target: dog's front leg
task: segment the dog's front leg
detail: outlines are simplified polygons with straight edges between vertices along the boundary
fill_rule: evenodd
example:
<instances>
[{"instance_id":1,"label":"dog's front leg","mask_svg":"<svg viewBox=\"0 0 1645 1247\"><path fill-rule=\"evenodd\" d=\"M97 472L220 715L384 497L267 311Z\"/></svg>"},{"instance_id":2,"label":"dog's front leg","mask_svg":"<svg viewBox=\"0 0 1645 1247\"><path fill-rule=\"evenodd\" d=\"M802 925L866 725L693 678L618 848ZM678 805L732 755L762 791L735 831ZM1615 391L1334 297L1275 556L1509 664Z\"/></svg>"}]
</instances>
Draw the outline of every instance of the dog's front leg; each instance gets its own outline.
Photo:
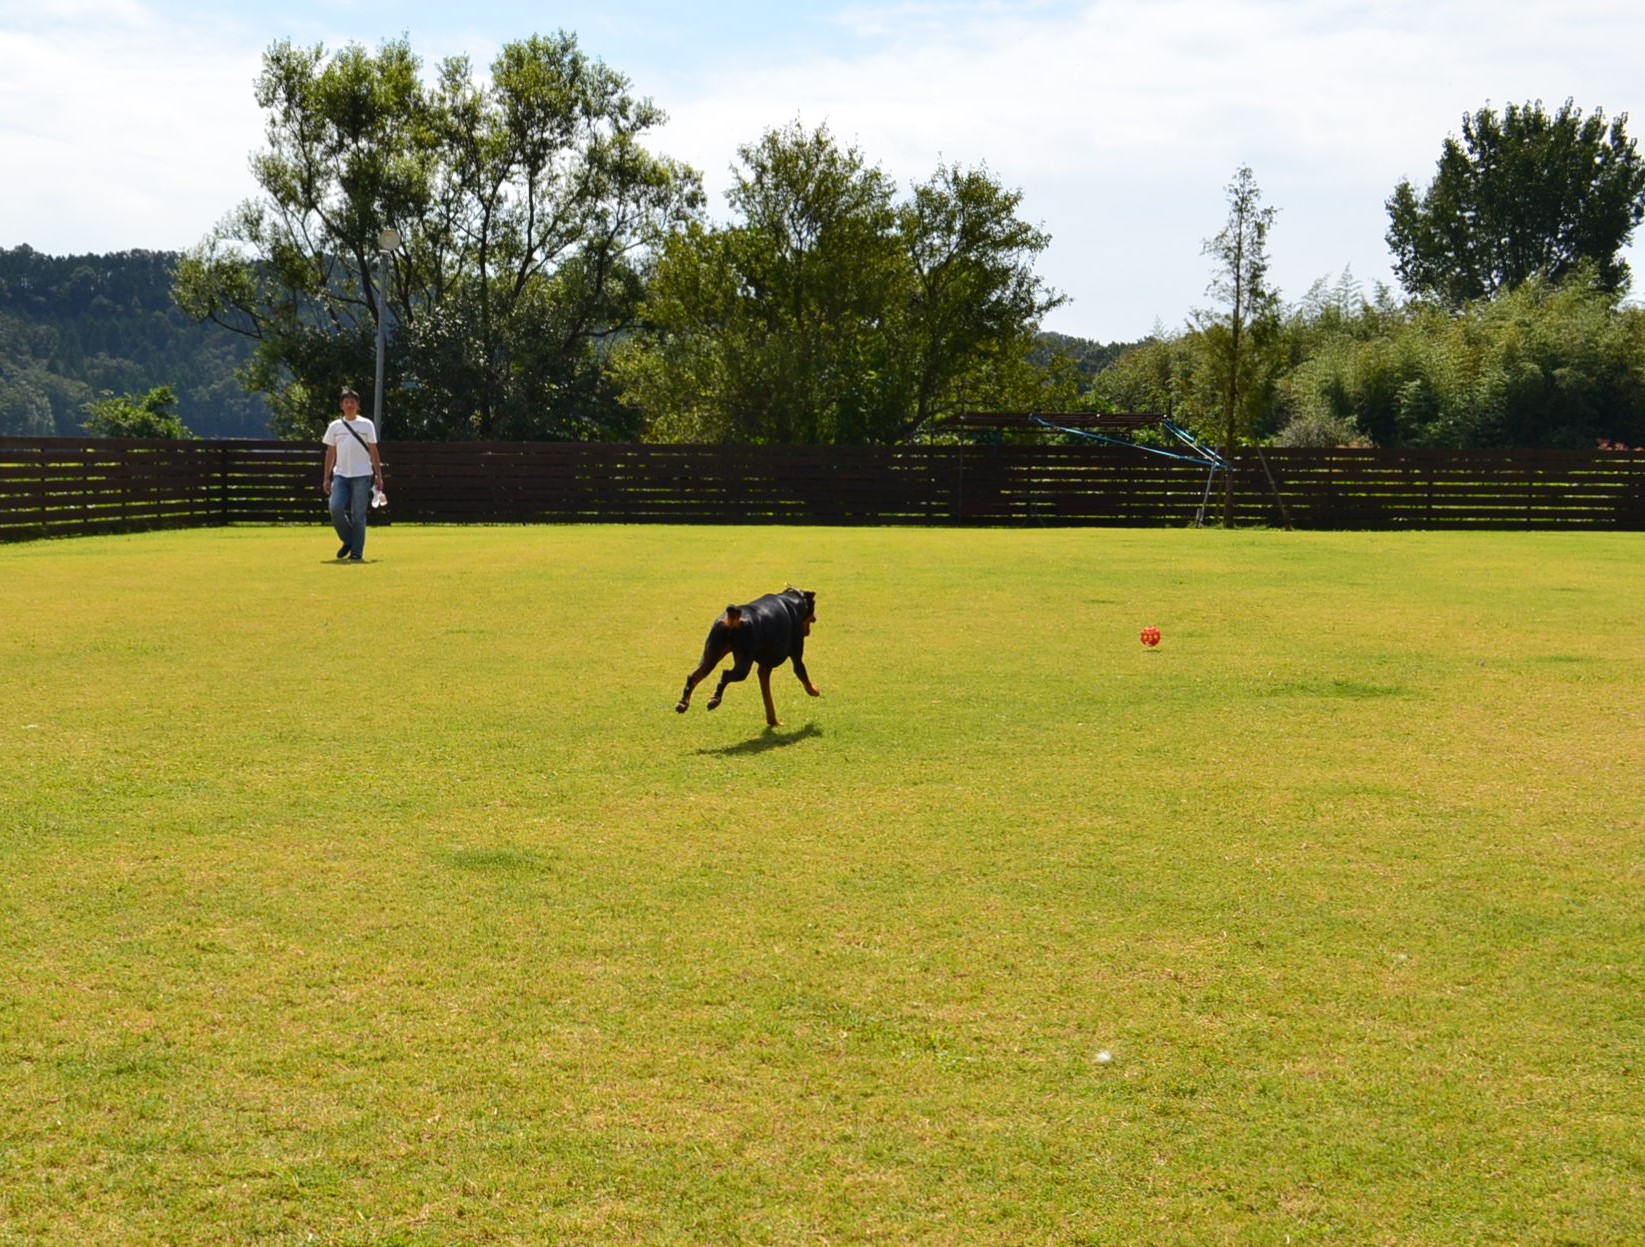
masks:
<instances>
[{"instance_id":1,"label":"dog's front leg","mask_svg":"<svg viewBox=\"0 0 1645 1247\"><path fill-rule=\"evenodd\" d=\"M770 688L771 666L762 664L758 670L760 685L765 708L768 726L774 727L778 725L778 721Z\"/></svg>"},{"instance_id":2,"label":"dog's front leg","mask_svg":"<svg viewBox=\"0 0 1645 1247\"><path fill-rule=\"evenodd\" d=\"M815 697L821 696L820 690L813 685L809 678L807 670L802 660L796 656L792 663L795 673L808 695Z\"/></svg>"}]
</instances>

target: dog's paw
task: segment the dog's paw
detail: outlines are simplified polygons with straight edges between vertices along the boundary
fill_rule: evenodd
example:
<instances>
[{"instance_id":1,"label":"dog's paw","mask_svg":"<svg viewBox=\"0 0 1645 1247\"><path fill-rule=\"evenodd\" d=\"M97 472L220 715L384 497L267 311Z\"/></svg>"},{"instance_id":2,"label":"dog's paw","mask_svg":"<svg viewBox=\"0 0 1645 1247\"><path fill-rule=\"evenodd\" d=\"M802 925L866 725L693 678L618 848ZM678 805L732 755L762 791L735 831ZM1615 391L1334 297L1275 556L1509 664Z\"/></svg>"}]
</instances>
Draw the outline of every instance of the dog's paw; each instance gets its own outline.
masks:
<instances>
[{"instance_id":1,"label":"dog's paw","mask_svg":"<svg viewBox=\"0 0 1645 1247\"><path fill-rule=\"evenodd\" d=\"M821 697L821 691L817 687L808 684L804 687L809 696L816 697Z\"/></svg>"},{"instance_id":2,"label":"dog's paw","mask_svg":"<svg viewBox=\"0 0 1645 1247\"><path fill-rule=\"evenodd\" d=\"M706 702L706 709L711 711L717 708L721 703L721 698L717 697L714 697Z\"/></svg>"},{"instance_id":3,"label":"dog's paw","mask_svg":"<svg viewBox=\"0 0 1645 1247\"><path fill-rule=\"evenodd\" d=\"M675 707L677 713L683 714L687 712L689 705L687 701L682 700Z\"/></svg>"}]
</instances>

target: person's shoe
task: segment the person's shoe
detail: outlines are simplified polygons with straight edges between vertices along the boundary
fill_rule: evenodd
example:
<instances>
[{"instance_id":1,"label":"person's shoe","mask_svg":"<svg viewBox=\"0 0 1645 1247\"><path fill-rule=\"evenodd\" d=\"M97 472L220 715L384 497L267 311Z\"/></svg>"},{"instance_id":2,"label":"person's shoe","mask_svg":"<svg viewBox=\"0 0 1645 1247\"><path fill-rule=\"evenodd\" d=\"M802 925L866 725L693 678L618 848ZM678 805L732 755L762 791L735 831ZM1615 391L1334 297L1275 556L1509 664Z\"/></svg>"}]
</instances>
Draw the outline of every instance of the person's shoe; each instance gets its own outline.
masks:
<instances>
[{"instance_id":1,"label":"person's shoe","mask_svg":"<svg viewBox=\"0 0 1645 1247\"><path fill-rule=\"evenodd\" d=\"M353 555L349 555L347 561L352 561L359 562L363 561L363 555L354 554Z\"/></svg>"},{"instance_id":2,"label":"person's shoe","mask_svg":"<svg viewBox=\"0 0 1645 1247\"><path fill-rule=\"evenodd\" d=\"M348 543L345 543L339 547L336 557L339 560L346 558L349 554L350 547Z\"/></svg>"}]
</instances>

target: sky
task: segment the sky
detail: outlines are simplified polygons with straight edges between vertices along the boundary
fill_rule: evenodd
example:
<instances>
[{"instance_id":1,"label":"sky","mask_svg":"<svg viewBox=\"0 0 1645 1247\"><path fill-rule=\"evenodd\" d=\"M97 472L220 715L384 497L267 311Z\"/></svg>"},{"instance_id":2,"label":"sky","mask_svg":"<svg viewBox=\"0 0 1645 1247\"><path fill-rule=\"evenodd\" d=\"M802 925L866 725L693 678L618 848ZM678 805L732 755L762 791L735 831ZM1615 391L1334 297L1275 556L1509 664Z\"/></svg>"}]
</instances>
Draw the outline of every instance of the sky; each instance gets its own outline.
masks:
<instances>
[{"instance_id":1,"label":"sky","mask_svg":"<svg viewBox=\"0 0 1645 1247\"><path fill-rule=\"evenodd\" d=\"M1180 328L1197 308L1212 306L1204 244L1227 219L1226 185L1247 164L1277 217L1269 239L1272 283L1293 304L1318 280L1394 286L1384 204L1401 178L1426 187L1446 136L1459 134L1464 113L1534 100L1639 116L1630 133L1645 133L1645 4L1598 0L946 0L694 4L686 0L563 0L559 3L312 0L0 0L0 245L60 255L193 247L240 202L257 195L248 160L263 145L263 121L252 92L263 52L278 39L330 49L405 36L428 70L453 53L486 67L505 42L562 28L669 114L649 146L699 169L719 220L738 148L791 121L827 128L906 188L947 164L983 167L1023 196L1019 214L1052 235L1035 268L1068 301L1046 317L1046 328L1107 343ZM1626 254L1645 289L1645 247Z\"/></svg>"}]
</instances>

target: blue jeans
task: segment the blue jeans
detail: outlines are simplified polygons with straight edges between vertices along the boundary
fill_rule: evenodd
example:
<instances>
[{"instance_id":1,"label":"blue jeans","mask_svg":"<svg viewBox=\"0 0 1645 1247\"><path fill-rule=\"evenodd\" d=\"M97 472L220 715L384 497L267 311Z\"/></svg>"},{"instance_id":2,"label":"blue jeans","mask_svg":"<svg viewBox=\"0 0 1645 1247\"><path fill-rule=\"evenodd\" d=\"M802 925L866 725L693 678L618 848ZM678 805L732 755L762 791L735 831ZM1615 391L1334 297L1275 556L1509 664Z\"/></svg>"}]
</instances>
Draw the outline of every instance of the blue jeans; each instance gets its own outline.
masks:
<instances>
[{"instance_id":1,"label":"blue jeans","mask_svg":"<svg viewBox=\"0 0 1645 1247\"><path fill-rule=\"evenodd\" d=\"M362 559L367 527L367 518L373 483L373 476L347 477L334 474L329 504L330 516L339 539L348 549L348 556L357 559Z\"/></svg>"}]
</instances>

